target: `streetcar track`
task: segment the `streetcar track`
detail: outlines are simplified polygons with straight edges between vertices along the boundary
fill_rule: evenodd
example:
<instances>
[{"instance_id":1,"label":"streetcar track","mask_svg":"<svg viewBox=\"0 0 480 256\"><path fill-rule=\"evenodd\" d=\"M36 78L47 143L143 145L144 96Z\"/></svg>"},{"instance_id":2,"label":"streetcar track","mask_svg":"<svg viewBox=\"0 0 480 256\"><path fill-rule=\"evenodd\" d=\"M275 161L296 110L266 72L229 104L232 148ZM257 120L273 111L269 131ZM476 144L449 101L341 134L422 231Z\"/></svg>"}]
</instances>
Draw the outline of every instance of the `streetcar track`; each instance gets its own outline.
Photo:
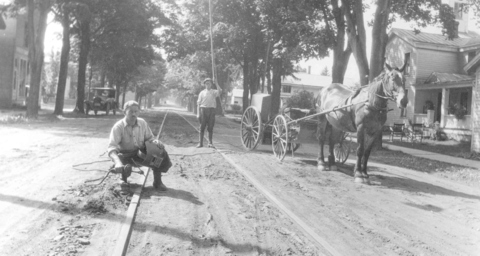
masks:
<instances>
[{"instance_id":1,"label":"streetcar track","mask_svg":"<svg viewBox=\"0 0 480 256\"><path fill-rule=\"evenodd\" d=\"M289 209L278 199L270 192L258 181L244 169L240 166L234 162L234 160L222 152L217 149L218 153L228 162L241 174L246 178L246 180L256 187L269 201L275 205L281 210L295 223L302 229L307 236L308 236L322 248L329 252L332 255L342 255L331 245L324 239L314 231L310 226L294 213ZM198 132L200 131L189 121L182 115L175 113L181 117L189 124Z\"/></svg>"}]
</instances>

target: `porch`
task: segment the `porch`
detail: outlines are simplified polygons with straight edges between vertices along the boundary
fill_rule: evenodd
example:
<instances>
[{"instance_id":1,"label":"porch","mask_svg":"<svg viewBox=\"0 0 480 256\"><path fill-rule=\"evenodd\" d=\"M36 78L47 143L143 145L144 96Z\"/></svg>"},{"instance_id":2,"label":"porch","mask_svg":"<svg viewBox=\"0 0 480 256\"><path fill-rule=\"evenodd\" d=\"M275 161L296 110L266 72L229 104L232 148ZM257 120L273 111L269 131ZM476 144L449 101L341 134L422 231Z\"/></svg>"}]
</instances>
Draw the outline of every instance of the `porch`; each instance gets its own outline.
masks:
<instances>
[{"instance_id":1,"label":"porch","mask_svg":"<svg viewBox=\"0 0 480 256\"><path fill-rule=\"evenodd\" d=\"M415 99L413 103L413 107L414 111L412 119L415 123L421 123L428 127L433 128L436 122L439 131L444 133L450 139L461 141L471 140L472 130L472 119L471 115L472 107L472 92L473 78L464 75L462 80L454 81L428 83L428 79L425 84L419 84L415 86Z\"/></svg>"}]
</instances>

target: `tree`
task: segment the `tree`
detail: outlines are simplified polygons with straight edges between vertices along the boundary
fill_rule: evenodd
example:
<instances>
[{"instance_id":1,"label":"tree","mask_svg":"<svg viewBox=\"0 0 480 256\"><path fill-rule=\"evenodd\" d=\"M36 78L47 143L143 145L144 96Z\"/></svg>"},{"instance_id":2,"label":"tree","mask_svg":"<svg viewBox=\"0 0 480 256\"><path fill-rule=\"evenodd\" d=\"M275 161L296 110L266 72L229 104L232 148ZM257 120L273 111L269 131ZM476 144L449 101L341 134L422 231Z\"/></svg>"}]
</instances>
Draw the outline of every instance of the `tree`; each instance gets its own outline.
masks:
<instances>
[{"instance_id":1,"label":"tree","mask_svg":"<svg viewBox=\"0 0 480 256\"><path fill-rule=\"evenodd\" d=\"M44 58L44 41L47 22L47 16L54 1L52 0L27 0L28 20L27 25L29 48L30 72L31 72L30 79L30 87L27 102L27 110L26 115L27 117L36 118L38 117L39 102L40 90L41 76L43 68ZM35 19L35 9L38 14L38 20Z\"/></svg>"},{"instance_id":2,"label":"tree","mask_svg":"<svg viewBox=\"0 0 480 256\"><path fill-rule=\"evenodd\" d=\"M57 10L53 12L55 12L57 19L60 19L62 26L63 30L62 37L62 46L60 60L60 67L58 75L58 80L56 98L54 113L56 115L63 115L64 100L65 94L66 84L68 73L68 67L70 48L70 28L71 22L70 17L70 13L75 6L74 4L67 2L62 2L57 4Z\"/></svg>"},{"instance_id":3,"label":"tree","mask_svg":"<svg viewBox=\"0 0 480 256\"><path fill-rule=\"evenodd\" d=\"M132 89L136 92L135 99L141 104L141 99L151 93L161 91L161 88L165 88L164 86L165 74L167 73L165 61L158 54L156 58L153 62L153 65L149 66L142 66L138 68L139 73L133 77L131 84ZM124 98L123 103L124 105Z\"/></svg>"},{"instance_id":4,"label":"tree","mask_svg":"<svg viewBox=\"0 0 480 256\"><path fill-rule=\"evenodd\" d=\"M330 76L330 72L327 66L326 66L322 69L321 74L323 76Z\"/></svg>"},{"instance_id":5,"label":"tree","mask_svg":"<svg viewBox=\"0 0 480 256\"><path fill-rule=\"evenodd\" d=\"M323 17L321 13L315 10L315 2L304 0L300 1L284 0L279 1L275 0L267 0L265 1L256 1L259 10L260 10L262 23L270 37L272 41L273 52L272 53L272 96L271 115L273 116L278 113L280 102L281 77L287 74L287 70L293 67L292 62L302 58L317 57L321 58L328 55L328 49L331 44L327 36L328 31L323 26L319 26L317 21Z\"/></svg>"}]
</instances>

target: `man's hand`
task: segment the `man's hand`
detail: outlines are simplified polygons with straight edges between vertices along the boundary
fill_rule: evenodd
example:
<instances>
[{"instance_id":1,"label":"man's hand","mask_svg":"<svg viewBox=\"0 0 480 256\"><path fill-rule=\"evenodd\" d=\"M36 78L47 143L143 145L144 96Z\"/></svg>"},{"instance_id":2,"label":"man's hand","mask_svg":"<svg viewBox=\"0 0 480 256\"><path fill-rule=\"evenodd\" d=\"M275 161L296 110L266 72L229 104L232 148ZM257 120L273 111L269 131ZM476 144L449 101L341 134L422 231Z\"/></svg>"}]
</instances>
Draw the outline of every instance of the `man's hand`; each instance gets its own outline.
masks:
<instances>
[{"instance_id":1,"label":"man's hand","mask_svg":"<svg viewBox=\"0 0 480 256\"><path fill-rule=\"evenodd\" d=\"M163 150L165 149L164 145L159 141L161 140L155 139L151 142L155 144L156 144L159 149Z\"/></svg>"},{"instance_id":2,"label":"man's hand","mask_svg":"<svg viewBox=\"0 0 480 256\"><path fill-rule=\"evenodd\" d=\"M121 163L116 163L114 168L112 172L115 173L121 173L119 174L123 173L124 165Z\"/></svg>"},{"instance_id":3,"label":"man's hand","mask_svg":"<svg viewBox=\"0 0 480 256\"><path fill-rule=\"evenodd\" d=\"M114 173L121 173L123 172L124 166L119 157L116 151L112 151L109 155L109 157L113 160L114 164L114 169L111 171Z\"/></svg>"},{"instance_id":4,"label":"man's hand","mask_svg":"<svg viewBox=\"0 0 480 256\"><path fill-rule=\"evenodd\" d=\"M201 122L200 115L198 113L197 115L197 119L200 124Z\"/></svg>"}]
</instances>

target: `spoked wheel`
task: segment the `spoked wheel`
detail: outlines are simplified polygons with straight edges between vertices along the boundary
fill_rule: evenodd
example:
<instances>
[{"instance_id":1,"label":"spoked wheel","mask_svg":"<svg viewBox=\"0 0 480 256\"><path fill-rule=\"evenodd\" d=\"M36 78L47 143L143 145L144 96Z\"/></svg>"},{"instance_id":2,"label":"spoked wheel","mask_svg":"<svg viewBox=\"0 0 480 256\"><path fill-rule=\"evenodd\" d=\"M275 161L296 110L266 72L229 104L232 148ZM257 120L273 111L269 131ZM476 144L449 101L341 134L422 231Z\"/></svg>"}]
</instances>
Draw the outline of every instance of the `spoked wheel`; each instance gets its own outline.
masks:
<instances>
[{"instance_id":1,"label":"spoked wheel","mask_svg":"<svg viewBox=\"0 0 480 256\"><path fill-rule=\"evenodd\" d=\"M273 124L272 125L272 146L274 154L281 162L283 160L286 154L288 147L288 132L287 123L285 117L281 115L278 115L274 120Z\"/></svg>"},{"instance_id":2,"label":"spoked wheel","mask_svg":"<svg viewBox=\"0 0 480 256\"><path fill-rule=\"evenodd\" d=\"M335 162L343 164L347 160L350 152L351 141L352 141L351 137L346 133L343 138L341 142L334 145L334 150Z\"/></svg>"},{"instance_id":3,"label":"spoked wheel","mask_svg":"<svg viewBox=\"0 0 480 256\"><path fill-rule=\"evenodd\" d=\"M259 111L255 107L249 106L245 111L242 117L241 124L241 137L243 146L249 151L256 148L260 140L263 131L262 123Z\"/></svg>"}]
</instances>

